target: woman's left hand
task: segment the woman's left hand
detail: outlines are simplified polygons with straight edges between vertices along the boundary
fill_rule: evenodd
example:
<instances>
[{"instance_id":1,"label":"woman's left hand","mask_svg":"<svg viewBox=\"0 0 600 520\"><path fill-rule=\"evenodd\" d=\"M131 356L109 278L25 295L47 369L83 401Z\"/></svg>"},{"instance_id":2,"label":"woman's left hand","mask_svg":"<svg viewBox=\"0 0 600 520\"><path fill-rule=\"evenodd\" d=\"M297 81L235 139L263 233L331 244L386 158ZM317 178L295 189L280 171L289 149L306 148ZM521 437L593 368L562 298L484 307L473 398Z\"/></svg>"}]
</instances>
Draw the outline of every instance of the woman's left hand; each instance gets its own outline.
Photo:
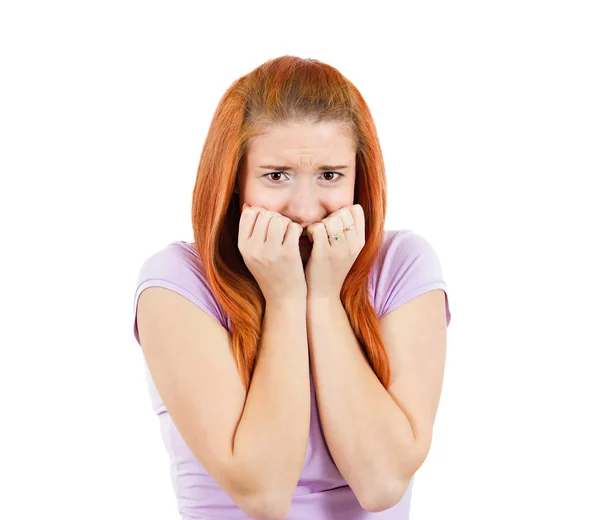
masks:
<instances>
[{"instance_id":1,"label":"woman's left hand","mask_svg":"<svg viewBox=\"0 0 600 520\"><path fill-rule=\"evenodd\" d=\"M363 208L358 204L345 206L334 212L320 222L310 224L307 228L307 233L313 244L311 254L305 269L307 284L308 298L330 298L339 299L342 286L347 275L363 247L365 243L365 225ZM328 237L328 235L336 235L340 233L338 239ZM353 226L353 229L339 233L343 230Z\"/></svg>"}]
</instances>

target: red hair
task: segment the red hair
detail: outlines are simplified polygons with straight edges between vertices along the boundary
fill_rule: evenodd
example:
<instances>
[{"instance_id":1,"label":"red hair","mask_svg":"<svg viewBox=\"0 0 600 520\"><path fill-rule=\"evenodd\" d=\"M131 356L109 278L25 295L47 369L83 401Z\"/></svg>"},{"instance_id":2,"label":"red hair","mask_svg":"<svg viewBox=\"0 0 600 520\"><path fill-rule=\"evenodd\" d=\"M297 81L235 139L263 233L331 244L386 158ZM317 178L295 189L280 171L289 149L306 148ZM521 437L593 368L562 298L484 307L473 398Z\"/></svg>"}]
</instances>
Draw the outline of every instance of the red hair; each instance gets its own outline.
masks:
<instances>
[{"instance_id":1,"label":"red hair","mask_svg":"<svg viewBox=\"0 0 600 520\"><path fill-rule=\"evenodd\" d=\"M386 209L386 182L383 158L374 122L368 106L355 86L333 67L314 59L304 59L292 56L284 56L268 61L237 80L228 88L216 108L201 154L192 200L192 225L197 252L201 262L199 266L216 297L231 321L233 353L244 385L248 390L258 354L259 341L266 302L258 284L246 266L237 245L238 229L240 216L239 197L234 188L239 170L243 163L249 141L269 125L290 122L318 123L322 121L344 123L352 133L356 148L356 175L354 201L363 207L365 218L365 244L343 283L340 298L355 334L373 370L387 390L390 379L389 359L381 338L377 316L369 298L368 277L382 244Z\"/></svg>"}]
</instances>

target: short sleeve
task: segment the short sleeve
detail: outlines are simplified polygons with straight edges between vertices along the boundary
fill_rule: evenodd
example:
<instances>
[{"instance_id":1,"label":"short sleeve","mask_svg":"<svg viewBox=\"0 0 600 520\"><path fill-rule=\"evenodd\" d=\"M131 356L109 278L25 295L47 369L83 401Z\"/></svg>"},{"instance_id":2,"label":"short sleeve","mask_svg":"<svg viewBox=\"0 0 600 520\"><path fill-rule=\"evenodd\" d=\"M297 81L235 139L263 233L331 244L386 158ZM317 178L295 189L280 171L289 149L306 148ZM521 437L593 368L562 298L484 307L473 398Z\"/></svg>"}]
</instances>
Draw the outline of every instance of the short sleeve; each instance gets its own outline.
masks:
<instances>
[{"instance_id":1,"label":"short sleeve","mask_svg":"<svg viewBox=\"0 0 600 520\"><path fill-rule=\"evenodd\" d=\"M167 288L180 294L202 309L220 323L223 327L228 328L228 321L222 309L199 268L199 258L195 252L187 243L179 241L170 244L147 259L142 265L138 274L133 306L133 330L136 341L140 344L139 334L137 324L137 304L141 293L148 287L155 286Z\"/></svg>"},{"instance_id":2,"label":"short sleeve","mask_svg":"<svg viewBox=\"0 0 600 520\"><path fill-rule=\"evenodd\" d=\"M434 289L441 289L445 292L446 314L446 321L448 326L451 319L446 284L444 280L441 264L437 254L429 242L421 236L409 230L403 230L396 232L391 232L383 245L379 267L379 272L375 279L375 307L380 318L400 306L418 296Z\"/></svg>"}]
</instances>

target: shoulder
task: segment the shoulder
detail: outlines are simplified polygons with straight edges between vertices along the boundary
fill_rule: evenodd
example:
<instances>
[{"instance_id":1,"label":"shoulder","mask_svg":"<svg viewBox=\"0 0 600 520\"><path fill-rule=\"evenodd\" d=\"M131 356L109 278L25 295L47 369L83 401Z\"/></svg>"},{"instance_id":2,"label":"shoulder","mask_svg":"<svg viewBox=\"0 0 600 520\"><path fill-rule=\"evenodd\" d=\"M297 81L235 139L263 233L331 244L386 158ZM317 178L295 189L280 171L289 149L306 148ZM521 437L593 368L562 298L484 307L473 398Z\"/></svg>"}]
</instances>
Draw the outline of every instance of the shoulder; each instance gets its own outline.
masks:
<instances>
[{"instance_id":1,"label":"shoulder","mask_svg":"<svg viewBox=\"0 0 600 520\"><path fill-rule=\"evenodd\" d=\"M380 255L386 258L393 254L404 252L408 254L412 252L418 252L419 249L429 247L429 242L421 235L409 229L402 229L398 230L385 230Z\"/></svg>"},{"instance_id":2,"label":"shoulder","mask_svg":"<svg viewBox=\"0 0 600 520\"><path fill-rule=\"evenodd\" d=\"M140 269L139 277L149 276L155 273L159 273L165 270L175 270L184 266L189 268L193 271L197 271L200 275L200 260L195 250L194 245L184 241L174 241L149 256L143 263Z\"/></svg>"},{"instance_id":3,"label":"shoulder","mask_svg":"<svg viewBox=\"0 0 600 520\"><path fill-rule=\"evenodd\" d=\"M223 326L229 329L229 321L206 279L203 266L193 243L182 241L174 241L151 255L144 261L138 272L134 300L134 315L137 308L137 303L140 295L146 288L154 286L164 287L180 294L209 314Z\"/></svg>"},{"instance_id":4,"label":"shoulder","mask_svg":"<svg viewBox=\"0 0 600 520\"><path fill-rule=\"evenodd\" d=\"M210 290L209 286L203 273L204 269L193 245L183 241L174 241L151 255L144 262L139 270L137 280L138 288L150 285L162 285L167 287L176 286L184 291L190 292L192 297L196 297Z\"/></svg>"},{"instance_id":5,"label":"shoulder","mask_svg":"<svg viewBox=\"0 0 600 520\"><path fill-rule=\"evenodd\" d=\"M413 261L417 258L433 258L437 259L437 254L429 242L422 236L411 230L405 229L399 230L385 230L384 235L378 257L375 263L371 274L375 280L380 280L400 271L405 271L409 269Z\"/></svg>"},{"instance_id":6,"label":"shoulder","mask_svg":"<svg viewBox=\"0 0 600 520\"><path fill-rule=\"evenodd\" d=\"M432 244L423 236L411 230L404 229L400 230L386 230L379 254L371 274L371 284L374 304L379 317L383 316L392 309L422 293L435 288L446 289L440 259Z\"/></svg>"}]
</instances>

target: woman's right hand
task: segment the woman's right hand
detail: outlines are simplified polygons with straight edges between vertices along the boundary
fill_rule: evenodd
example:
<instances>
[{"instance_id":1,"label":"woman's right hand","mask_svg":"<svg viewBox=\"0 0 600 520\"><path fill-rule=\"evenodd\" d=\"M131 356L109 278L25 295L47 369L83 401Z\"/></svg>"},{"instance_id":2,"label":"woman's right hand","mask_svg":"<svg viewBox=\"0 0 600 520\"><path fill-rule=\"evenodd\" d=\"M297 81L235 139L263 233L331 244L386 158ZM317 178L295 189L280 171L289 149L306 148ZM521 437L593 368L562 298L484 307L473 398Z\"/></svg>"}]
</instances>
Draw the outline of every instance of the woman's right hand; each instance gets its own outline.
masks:
<instances>
[{"instance_id":1,"label":"woman's right hand","mask_svg":"<svg viewBox=\"0 0 600 520\"><path fill-rule=\"evenodd\" d=\"M242 210L239 226L238 247L246 265L256 280L267 302L279 302L291 300L306 299L307 295L307 285L299 247L299 239L302 232L302 226L276 212L267 210L258 206L247 206Z\"/></svg>"}]
</instances>

